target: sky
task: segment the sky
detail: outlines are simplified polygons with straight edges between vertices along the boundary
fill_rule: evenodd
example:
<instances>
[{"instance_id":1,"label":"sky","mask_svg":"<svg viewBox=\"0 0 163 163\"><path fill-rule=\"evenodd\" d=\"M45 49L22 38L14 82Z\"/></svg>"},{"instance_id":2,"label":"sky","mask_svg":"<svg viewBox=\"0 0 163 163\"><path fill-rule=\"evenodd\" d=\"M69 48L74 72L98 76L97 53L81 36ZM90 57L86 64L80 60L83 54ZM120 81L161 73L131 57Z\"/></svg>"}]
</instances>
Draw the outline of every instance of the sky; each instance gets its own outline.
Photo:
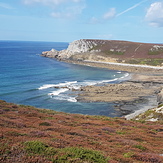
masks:
<instances>
[{"instance_id":1,"label":"sky","mask_svg":"<svg viewBox=\"0 0 163 163\"><path fill-rule=\"evenodd\" d=\"M0 40L34 41L63 42L71 42L75 40L84 39L92 39L115 40L122 40L138 42L153 43L163 43L163 0L0 0Z\"/></svg>"}]
</instances>

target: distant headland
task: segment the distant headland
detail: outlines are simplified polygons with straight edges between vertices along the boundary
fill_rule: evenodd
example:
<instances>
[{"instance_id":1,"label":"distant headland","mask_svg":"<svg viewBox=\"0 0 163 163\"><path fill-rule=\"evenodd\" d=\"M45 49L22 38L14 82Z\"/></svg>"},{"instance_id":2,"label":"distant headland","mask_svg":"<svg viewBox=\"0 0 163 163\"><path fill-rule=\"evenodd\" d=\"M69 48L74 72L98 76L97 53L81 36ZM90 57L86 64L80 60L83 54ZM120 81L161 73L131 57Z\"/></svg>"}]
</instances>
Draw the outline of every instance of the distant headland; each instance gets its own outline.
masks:
<instances>
[{"instance_id":1,"label":"distant headland","mask_svg":"<svg viewBox=\"0 0 163 163\"><path fill-rule=\"evenodd\" d=\"M53 49L50 51L42 52L42 56L56 58L59 60L67 60L77 62L75 61L82 62L98 62L105 62L130 64L143 65L158 66L162 67L163 65L163 45L161 44L142 43L125 41L107 40L100 40L84 39L80 39L82 40L77 40L70 43L67 49L59 51Z\"/></svg>"}]
</instances>

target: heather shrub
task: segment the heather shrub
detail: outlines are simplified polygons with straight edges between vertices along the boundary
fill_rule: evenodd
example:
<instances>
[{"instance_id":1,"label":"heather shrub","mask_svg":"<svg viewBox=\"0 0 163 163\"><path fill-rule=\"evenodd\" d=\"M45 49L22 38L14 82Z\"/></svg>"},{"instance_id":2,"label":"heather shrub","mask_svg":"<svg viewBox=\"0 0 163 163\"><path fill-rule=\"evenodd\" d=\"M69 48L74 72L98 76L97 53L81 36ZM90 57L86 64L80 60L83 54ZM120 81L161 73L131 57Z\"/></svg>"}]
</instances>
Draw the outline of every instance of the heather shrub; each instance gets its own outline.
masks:
<instances>
[{"instance_id":1,"label":"heather shrub","mask_svg":"<svg viewBox=\"0 0 163 163\"><path fill-rule=\"evenodd\" d=\"M42 126L50 126L52 125L48 122L43 122L38 125Z\"/></svg>"},{"instance_id":2,"label":"heather shrub","mask_svg":"<svg viewBox=\"0 0 163 163\"><path fill-rule=\"evenodd\" d=\"M56 155L54 160L52 161L56 163L61 163L66 162L68 163L73 162L80 163L87 162L94 163L92 162L106 163L108 162L108 158L106 158L98 151L91 150L89 149L73 147L67 147L69 148L60 149L57 155Z\"/></svg>"},{"instance_id":3,"label":"heather shrub","mask_svg":"<svg viewBox=\"0 0 163 163\"><path fill-rule=\"evenodd\" d=\"M159 157L159 155L147 153L139 153L141 154L137 154L133 156L133 158L139 161L141 161L151 163L161 163L162 161L161 157Z\"/></svg>"},{"instance_id":4,"label":"heather shrub","mask_svg":"<svg viewBox=\"0 0 163 163\"><path fill-rule=\"evenodd\" d=\"M147 149L141 145L134 145L134 147L140 149L140 150L145 151Z\"/></svg>"}]
</instances>

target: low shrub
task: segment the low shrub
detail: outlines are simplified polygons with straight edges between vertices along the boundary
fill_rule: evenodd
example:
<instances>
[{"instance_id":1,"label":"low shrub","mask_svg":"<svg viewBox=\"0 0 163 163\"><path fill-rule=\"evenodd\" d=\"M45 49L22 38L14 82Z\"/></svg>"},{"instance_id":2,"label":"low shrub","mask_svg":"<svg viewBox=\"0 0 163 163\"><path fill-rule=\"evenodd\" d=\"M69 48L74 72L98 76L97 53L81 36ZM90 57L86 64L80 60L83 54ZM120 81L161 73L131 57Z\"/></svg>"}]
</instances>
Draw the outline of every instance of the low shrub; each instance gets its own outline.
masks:
<instances>
[{"instance_id":1,"label":"low shrub","mask_svg":"<svg viewBox=\"0 0 163 163\"><path fill-rule=\"evenodd\" d=\"M135 64L146 65L157 66L161 66L163 62L163 59L129 59L131 60L126 60L126 62L124 63Z\"/></svg>"},{"instance_id":2,"label":"low shrub","mask_svg":"<svg viewBox=\"0 0 163 163\"><path fill-rule=\"evenodd\" d=\"M134 147L140 149L140 150L145 151L147 149L141 145L134 145Z\"/></svg>"},{"instance_id":3,"label":"low shrub","mask_svg":"<svg viewBox=\"0 0 163 163\"><path fill-rule=\"evenodd\" d=\"M65 162L67 163L74 162L78 163L87 162L93 162L106 163L108 162L108 158L106 158L98 151L93 150L89 149L74 147L69 147L61 149L57 149L49 146L39 141L29 141L24 143L25 149L26 152L30 155L38 155L43 156L51 160L52 162L57 163L61 163Z\"/></svg>"},{"instance_id":4,"label":"low shrub","mask_svg":"<svg viewBox=\"0 0 163 163\"><path fill-rule=\"evenodd\" d=\"M161 163L162 161L161 157L159 155L147 153L139 153L141 154L137 154L133 156L133 158L139 161L151 163Z\"/></svg>"},{"instance_id":5,"label":"low shrub","mask_svg":"<svg viewBox=\"0 0 163 163\"><path fill-rule=\"evenodd\" d=\"M126 158L130 158L135 154L132 152L127 152L129 153L125 153L122 155Z\"/></svg>"},{"instance_id":6,"label":"low shrub","mask_svg":"<svg viewBox=\"0 0 163 163\"><path fill-rule=\"evenodd\" d=\"M48 146L43 143L39 141L28 141L24 143L25 147L25 150L28 152L26 153L33 154L43 154L48 147Z\"/></svg>"},{"instance_id":7,"label":"low shrub","mask_svg":"<svg viewBox=\"0 0 163 163\"><path fill-rule=\"evenodd\" d=\"M50 126L52 125L48 122L43 122L38 125L42 126Z\"/></svg>"},{"instance_id":8,"label":"low shrub","mask_svg":"<svg viewBox=\"0 0 163 163\"><path fill-rule=\"evenodd\" d=\"M89 149L73 147L67 147L69 148L60 149L57 155L56 155L54 160L52 160L56 163L60 163L67 162L67 163L74 162L78 163L85 162L93 162L106 163L108 162L108 158L106 158L98 151L91 150Z\"/></svg>"},{"instance_id":9,"label":"low shrub","mask_svg":"<svg viewBox=\"0 0 163 163\"><path fill-rule=\"evenodd\" d=\"M163 50L161 49L157 50L149 50L148 55L158 55L163 53Z\"/></svg>"}]
</instances>

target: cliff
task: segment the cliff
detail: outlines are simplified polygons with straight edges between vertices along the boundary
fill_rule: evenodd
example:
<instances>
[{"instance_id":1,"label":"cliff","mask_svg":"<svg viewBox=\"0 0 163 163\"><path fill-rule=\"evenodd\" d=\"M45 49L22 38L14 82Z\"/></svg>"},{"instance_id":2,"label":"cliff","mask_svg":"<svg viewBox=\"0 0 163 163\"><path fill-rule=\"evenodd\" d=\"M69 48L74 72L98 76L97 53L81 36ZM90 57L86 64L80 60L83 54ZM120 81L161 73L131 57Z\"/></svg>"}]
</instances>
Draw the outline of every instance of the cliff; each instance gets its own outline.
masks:
<instances>
[{"instance_id":1,"label":"cliff","mask_svg":"<svg viewBox=\"0 0 163 163\"><path fill-rule=\"evenodd\" d=\"M163 44L158 44L142 43L125 41L109 40L96 40L86 39L82 39L80 40L74 41L70 43L67 49L61 51L57 51L53 49L50 51L44 52L43 51L42 56L48 57L52 57L63 60L68 59L82 61L86 60L97 61L115 62L124 63L141 64L158 65L162 66L163 60Z\"/></svg>"}]
</instances>

